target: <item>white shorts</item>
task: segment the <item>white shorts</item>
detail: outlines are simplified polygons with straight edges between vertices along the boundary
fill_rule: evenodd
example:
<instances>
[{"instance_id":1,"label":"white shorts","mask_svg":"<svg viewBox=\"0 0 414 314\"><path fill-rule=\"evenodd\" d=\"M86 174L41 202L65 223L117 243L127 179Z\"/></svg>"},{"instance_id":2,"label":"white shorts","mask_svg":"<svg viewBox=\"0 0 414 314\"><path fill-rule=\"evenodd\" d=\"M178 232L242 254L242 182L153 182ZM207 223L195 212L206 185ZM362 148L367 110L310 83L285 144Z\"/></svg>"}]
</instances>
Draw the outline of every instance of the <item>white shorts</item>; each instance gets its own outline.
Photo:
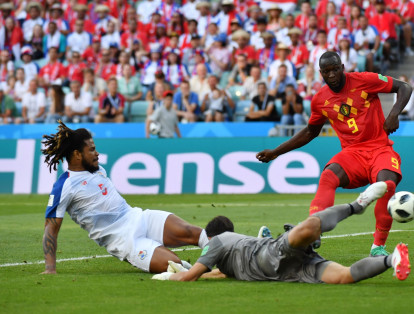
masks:
<instances>
[{"instance_id":1,"label":"white shorts","mask_svg":"<svg viewBox=\"0 0 414 314\"><path fill-rule=\"evenodd\" d=\"M131 250L128 254L127 259L129 263L138 268L147 272L149 272L151 259L156 248L163 245L163 238L165 221L171 213L169 212L157 210L150 210L148 209L142 212L139 225L131 240Z\"/></svg>"}]
</instances>

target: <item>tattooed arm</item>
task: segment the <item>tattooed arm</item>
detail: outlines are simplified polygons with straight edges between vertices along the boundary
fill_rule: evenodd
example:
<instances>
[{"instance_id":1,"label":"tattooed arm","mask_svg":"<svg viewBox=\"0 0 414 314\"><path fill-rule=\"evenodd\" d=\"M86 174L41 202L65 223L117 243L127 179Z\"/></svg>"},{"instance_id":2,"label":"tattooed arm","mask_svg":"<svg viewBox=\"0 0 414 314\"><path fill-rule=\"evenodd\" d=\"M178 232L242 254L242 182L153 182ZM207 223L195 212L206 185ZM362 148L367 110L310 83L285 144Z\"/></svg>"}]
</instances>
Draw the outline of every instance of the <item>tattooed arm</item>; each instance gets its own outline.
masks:
<instances>
[{"instance_id":1,"label":"tattooed arm","mask_svg":"<svg viewBox=\"0 0 414 314\"><path fill-rule=\"evenodd\" d=\"M57 240L57 236L61 226L63 218L46 218L44 235L43 238L43 248L45 260L45 271L41 274L56 274L56 260Z\"/></svg>"}]
</instances>

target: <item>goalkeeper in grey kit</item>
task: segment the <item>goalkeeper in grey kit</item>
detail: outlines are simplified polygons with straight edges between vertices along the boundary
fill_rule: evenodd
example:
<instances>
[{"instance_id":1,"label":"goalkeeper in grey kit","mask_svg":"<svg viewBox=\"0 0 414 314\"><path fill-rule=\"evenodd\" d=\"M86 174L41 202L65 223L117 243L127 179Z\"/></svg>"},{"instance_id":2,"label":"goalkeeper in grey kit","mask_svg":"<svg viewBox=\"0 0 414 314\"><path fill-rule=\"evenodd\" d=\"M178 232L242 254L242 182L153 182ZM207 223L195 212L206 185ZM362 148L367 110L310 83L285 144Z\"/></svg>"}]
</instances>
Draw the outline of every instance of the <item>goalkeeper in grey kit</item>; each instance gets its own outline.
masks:
<instances>
[{"instance_id":1,"label":"goalkeeper in grey kit","mask_svg":"<svg viewBox=\"0 0 414 314\"><path fill-rule=\"evenodd\" d=\"M168 271L154 276L152 279L182 281L194 281L200 278L217 278L232 277L239 280L254 281L276 281L338 284L353 283L379 275L392 266L395 276L400 280L405 280L410 272L410 268L407 245L400 243L396 247L392 255L386 256L368 257L358 261L349 267L346 267L334 262L326 260L313 250L311 244L320 237L321 233L334 229L337 223L354 214L362 214L371 203L385 194L387 187L386 182L377 182L368 187L353 203L333 206L309 217L303 222L284 233L276 239L268 238L257 238L234 233L234 228L232 223L227 217L219 216L210 221L205 230L210 240L203 250L200 257L194 265L188 270L173 262L169 262L170 266ZM212 270L215 265L217 269Z\"/></svg>"}]
</instances>

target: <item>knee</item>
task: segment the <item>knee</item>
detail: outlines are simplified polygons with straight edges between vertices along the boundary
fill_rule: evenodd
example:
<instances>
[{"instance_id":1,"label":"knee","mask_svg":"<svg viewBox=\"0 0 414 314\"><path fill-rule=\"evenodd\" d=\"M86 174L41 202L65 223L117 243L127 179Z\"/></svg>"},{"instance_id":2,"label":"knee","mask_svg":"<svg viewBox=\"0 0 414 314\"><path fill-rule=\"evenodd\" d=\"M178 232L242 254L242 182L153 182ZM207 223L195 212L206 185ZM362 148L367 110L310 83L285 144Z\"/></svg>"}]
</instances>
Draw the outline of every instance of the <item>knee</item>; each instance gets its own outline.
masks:
<instances>
[{"instance_id":1,"label":"knee","mask_svg":"<svg viewBox=\"0 0 414 314\"><path fill-rule=\"evenodd\" d=\"M304 242L308 242L311 243L318 239L321 233L321 222L319 218L314 216L310 216L312 217L308 217L303 223L297 226L300 237Z\"/></svg>"}]
</instances>

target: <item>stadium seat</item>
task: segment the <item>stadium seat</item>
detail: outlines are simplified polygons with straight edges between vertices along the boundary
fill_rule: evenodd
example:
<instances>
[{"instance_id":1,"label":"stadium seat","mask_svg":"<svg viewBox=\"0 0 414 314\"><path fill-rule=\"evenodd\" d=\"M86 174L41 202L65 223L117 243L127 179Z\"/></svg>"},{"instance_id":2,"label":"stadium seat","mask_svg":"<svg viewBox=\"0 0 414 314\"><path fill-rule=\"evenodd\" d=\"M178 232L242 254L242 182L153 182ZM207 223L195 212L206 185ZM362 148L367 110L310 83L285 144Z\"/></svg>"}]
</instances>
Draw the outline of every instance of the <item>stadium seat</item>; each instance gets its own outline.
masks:
<instances>
[{"instance_id":1,"label":"stadium seat","mask_svg":"<svg viewBox=\"0 0 414 314\"><path fill-rule=\"evenodd\" d=\"M251 103L251 101L249 100L242 100L237 102L236 107L234 118L234 121L239 122L243 122L245 119L245 117L249 110Z\"/></svg>"},{"instance_id":2,"label":"stadium seat","mask_svg":"<svg viewBox=\"0 0 414 314\"><path fill-rule=\"evenodd\" d=\"M145 122L146 118L146 113L148 105L148 101L133 101L135 102L130 102L127 107L127 118L129 122Z\"/></svg>"},{"instance_id":3,"label":"stadium seat","mask_svg":"<svg viewBox=\"0 0 414 314\"><path fill-rule=\"evenodd\" d=\"M279 99L276 99L275 104L275 108L278 115L278 116L282 116L282 103L281 99L277 98Z\"/></svg>"},{"instance_id":4,"label":"stadium seat","mask_svg":"<svg viewBox=\"0 0 414 314\"><path fill-rule=\"evenodd\" d=\"M309 100L305 100L304 99L303 104L304 111L309 118L311 114L311 101Z\"/></svg>"},{"instance_id":5,"label":"stadium seat","mask_svg":"<svg viewBox=\"0 0 414 314\"><path fill-rule=\"evenodd\" d=\"M99 101L93 101L92 104L92 109L96 115L98 113L99 105Z\"/></svg>"},{"instance_id":6,"label":"stadium seat","mask_svg":"<svg viewBox=\"0 0 414 314\"><path fill-rule=\"evenodd\" d=\"M64 86L63 85L62 90L64 93L65 94L67 94L71 92L70 87L66 86Z\"/></svg>"},{"instance_id":7,"label":"stadium seat","mask_svg":"<svg viewBox=\"0 0 414 314\"><path fill-rule=\"evenodd\" d=\"M244 89L243 86L239 85L233 85L235 86L231 86L228 90L230 94L232 99L237 102L239 99L240 101L241 95L242 97L244 93Z\"/></svg>"},{"instance_id":8,"label":"stadium seat","mask_svg":"<svg viewBox=\"0 0 414 314\"><path fill-rule=\"evenodd\" d=\"M48 62L49 61L45 58L37 60L34 60L34 61L38 66L39 68L41 68L47 64Z\"/></svg>"},{"instance_id":9,"label":"stadium seat","mask_svg":"<svg viewBox=\"0 0 414 314\"><path fill-rule=\"evenodd\" d=\"M225 88L227 86L228 82L228 80L230 73L229 71L225 71L227 72L223 72L220 78L220 82L219 84L220 88Z\"/></svg>"},{"instance_id":10,"label":"stadium seat","mask_svg":"<svg viewBox=\"0 0 414 314\"><path fill-rule=\"evenodd\" d=\"M357 66L358 72L364 72L366 69L366 56L358 55L357 60Z\"/></svg>"}]
</instances>

